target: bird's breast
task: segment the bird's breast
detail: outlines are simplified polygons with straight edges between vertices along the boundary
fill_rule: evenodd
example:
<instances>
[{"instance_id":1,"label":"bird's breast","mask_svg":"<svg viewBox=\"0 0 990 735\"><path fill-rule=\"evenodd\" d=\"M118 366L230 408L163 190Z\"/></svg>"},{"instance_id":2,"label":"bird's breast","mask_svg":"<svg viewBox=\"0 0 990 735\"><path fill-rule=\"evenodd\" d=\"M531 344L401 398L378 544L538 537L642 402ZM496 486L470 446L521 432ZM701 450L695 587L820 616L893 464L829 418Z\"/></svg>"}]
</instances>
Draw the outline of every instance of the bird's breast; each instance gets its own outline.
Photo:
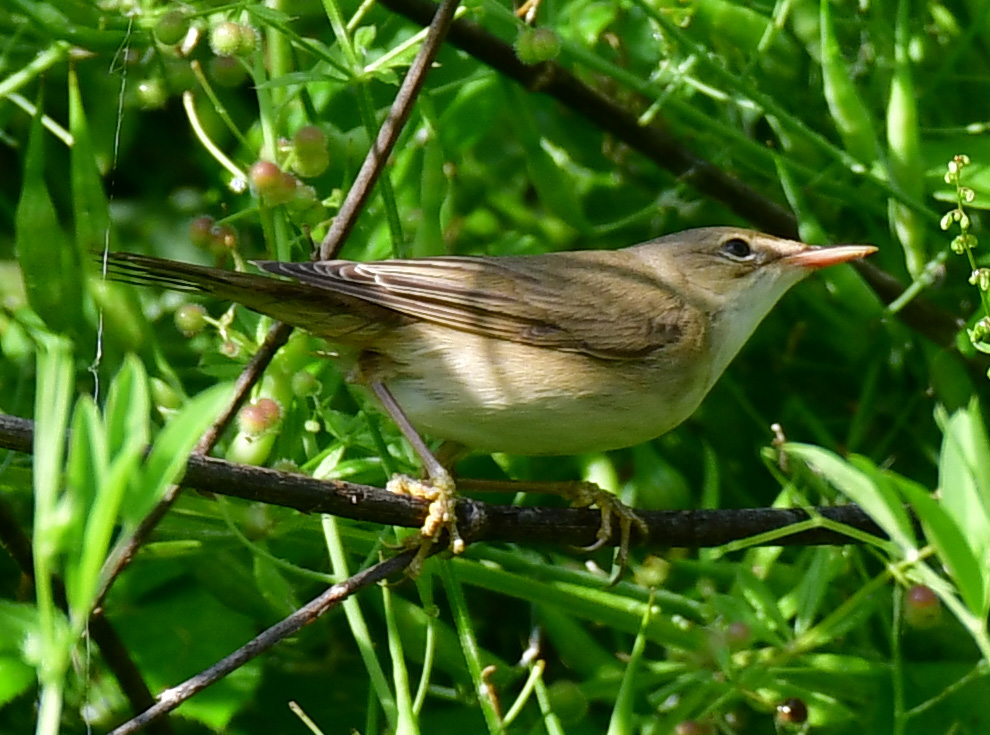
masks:
<instances>
[{"instance_id":1,"label":"bird's breast","mask_svg":"<svg viewBox=\"0 0 990 735\"><path fill-rule=\"evenodd\" d=\"M710 374L703 339L683 341L645 357L625 360L604 360L581 353L549 349L471 334L420 321L401 328L380 345L380 354L362 368L386 383L413 424L424 433L481 450L533 455L564 455L613 449L641 443L664 433L688 418L708 391Z\"/></svg>"}]
</instances>

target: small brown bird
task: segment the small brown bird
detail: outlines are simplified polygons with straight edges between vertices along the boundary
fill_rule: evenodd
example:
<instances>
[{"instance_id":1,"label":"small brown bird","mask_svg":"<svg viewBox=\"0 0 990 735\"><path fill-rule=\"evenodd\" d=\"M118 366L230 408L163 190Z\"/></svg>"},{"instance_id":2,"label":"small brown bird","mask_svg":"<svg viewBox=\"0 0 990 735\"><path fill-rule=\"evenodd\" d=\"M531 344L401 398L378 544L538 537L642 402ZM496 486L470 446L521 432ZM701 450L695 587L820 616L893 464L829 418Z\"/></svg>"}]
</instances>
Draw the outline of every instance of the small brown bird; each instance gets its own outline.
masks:
<instances>
[{"instance_id":1,"label":"small brown bird","mask_svg":"<svg viewBox=\"0 0 990 735\"><path fill-rule=\"evenodd\" d=\"M286 280L122 253L108 254L107 269L112 279L205 293L241 304L350 349L357 378L374 387L389 409L389 392L416 430L475 449L533 455L563 455L631 446L666 433L690 416L765 315L786 291L813 270L864 257L877 249L863 244L820 248L734 227L713 227L685 231L616 251L584 251L508 257L443 257L389 261L259 262L254 265ZM441 467L424 459L435 486L450 482ZM436 512L450 515L449 503Z\"/></svg>"}]
</instances>

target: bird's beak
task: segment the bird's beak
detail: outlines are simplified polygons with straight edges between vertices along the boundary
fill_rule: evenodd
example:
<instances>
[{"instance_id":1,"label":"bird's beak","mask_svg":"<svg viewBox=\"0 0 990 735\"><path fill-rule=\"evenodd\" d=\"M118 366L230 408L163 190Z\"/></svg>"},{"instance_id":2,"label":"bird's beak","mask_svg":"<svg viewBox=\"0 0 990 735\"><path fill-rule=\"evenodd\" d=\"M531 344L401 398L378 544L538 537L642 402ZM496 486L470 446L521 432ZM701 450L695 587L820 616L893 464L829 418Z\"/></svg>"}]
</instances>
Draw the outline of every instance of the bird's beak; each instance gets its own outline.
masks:
<instances>
[{"instance_id":1,"label":"bird's beak","mask_svg":"<svg viewBox=\"0 0 990 735\"><path fill-rule=\"evenodd\" d=\"M806 250L785 256L780 262L808 269L817 269L863 258L877 251L876 247L869 245L839 245L835 246L823 247L809 246Z\"/></svg>"}]
</instances>

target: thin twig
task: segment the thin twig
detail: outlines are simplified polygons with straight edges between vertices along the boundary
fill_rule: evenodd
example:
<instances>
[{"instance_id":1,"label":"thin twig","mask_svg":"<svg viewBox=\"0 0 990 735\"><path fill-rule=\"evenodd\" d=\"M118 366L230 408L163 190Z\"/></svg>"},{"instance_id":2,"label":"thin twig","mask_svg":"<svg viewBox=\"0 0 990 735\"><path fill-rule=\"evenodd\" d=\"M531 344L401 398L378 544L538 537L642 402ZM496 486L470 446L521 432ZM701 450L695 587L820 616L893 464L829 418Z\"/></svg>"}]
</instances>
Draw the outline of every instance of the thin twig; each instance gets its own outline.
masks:
<instances>
[{"instance_id":1,"label":"thin twig","mask_svg":"<svg viewBox=\"0 0 990 735\"><path fill-rule=\"evenodd\" d=\"M459 4L460 0L443 0L439 6L431 4L431 15L422 25L429 23L430 29L406 75L379 133L341 207L320 247L320 258L326 260L334 258L346 240L356 223L357 218L372 190L408 118L415 100L435 59Z\"/></svg>"},{"instance_id":2,"label":"thin twig","mask_svg":"<svg viewBox=\"0 0 990 735\"><path fill-rule=\"evenodd\" d=\"M110 735L128 735L141 729L146 725L174 709L194 695L211 685L284 639L315 621L349 597L362 589L385 579L406 569L415 555L415 550L410 550L372 566L342 582L334 585L317 597L259 635L251 641L209 668L174 687L161 693L156 704L111 732Z\"/></svg>"}]
</instances>

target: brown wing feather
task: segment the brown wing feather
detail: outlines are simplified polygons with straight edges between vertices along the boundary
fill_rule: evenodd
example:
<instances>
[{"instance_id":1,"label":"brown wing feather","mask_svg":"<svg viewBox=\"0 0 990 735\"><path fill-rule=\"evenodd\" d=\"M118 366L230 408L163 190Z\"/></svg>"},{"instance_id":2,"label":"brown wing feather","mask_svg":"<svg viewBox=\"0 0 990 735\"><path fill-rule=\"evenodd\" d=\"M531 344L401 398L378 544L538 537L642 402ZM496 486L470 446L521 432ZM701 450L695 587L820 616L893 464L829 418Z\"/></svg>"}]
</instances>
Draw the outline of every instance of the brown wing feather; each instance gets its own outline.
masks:
<instances>
[{"instance_id":1,"label":"brown wing feather","mask_svg":"<svg viewBox=\"0 0 990 735\"><path fill-rule=\"evenodd\" d=\"M635 255L624 251L584 251L535 256L492 258L452 257L368 262L334 261L299 263L257 262L264 270L376 304L406 315L470 332L537 346L580 352L604 359L631 359L680 343L688 329L688 322L697 321L700 315L654 276Z\"/></svg>"}]
</instances>

